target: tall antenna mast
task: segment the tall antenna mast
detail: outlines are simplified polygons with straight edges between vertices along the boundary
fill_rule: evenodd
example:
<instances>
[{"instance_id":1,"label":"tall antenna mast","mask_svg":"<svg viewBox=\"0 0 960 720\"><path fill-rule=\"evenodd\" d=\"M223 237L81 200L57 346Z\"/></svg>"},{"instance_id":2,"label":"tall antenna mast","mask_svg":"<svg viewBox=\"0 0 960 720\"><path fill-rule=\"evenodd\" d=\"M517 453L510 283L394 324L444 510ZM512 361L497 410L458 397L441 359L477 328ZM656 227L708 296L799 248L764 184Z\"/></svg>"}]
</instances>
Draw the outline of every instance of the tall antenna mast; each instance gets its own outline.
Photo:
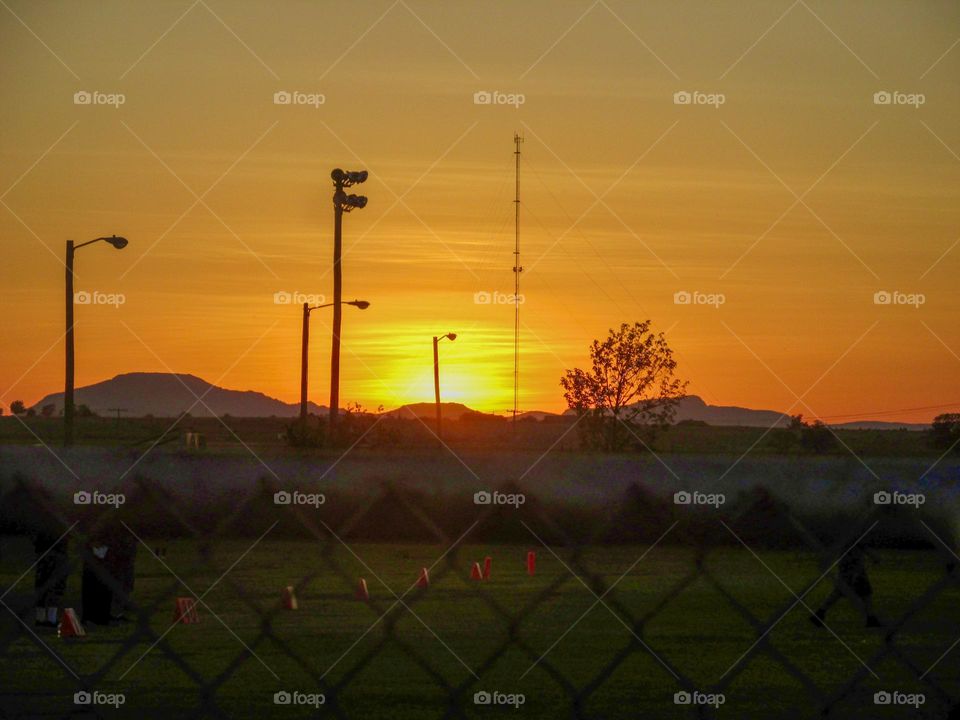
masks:
<instances>
[{"instance_id":1,"label":"tall antenna mast","mask_svg":"<svg viewBox=\"0 0 960 720\"><path fill-rule=\"evenodd\" d=\"M514 135L515 151L515 236L514 265L513 270L515 278L515 291L514 295L515 315L514 364L514 395L512 424L515 430L518 410L519 388L519 358L520 308L520 275L523 269L520 263L520 160L521 152L520 148L523 138L518 132Z\"/></svg>"}]
</instances>

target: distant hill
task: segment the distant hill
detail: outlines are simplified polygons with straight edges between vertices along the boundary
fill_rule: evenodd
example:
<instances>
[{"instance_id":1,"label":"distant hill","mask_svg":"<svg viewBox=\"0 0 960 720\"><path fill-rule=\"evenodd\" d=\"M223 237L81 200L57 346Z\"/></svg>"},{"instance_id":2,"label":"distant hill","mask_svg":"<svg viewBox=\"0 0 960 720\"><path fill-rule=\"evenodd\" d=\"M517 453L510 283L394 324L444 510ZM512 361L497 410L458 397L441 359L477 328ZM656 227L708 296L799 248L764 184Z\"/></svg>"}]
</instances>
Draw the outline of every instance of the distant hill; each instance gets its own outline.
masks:
<instances>
[{"instance_id":1,"label":"distant hill","mask_svg":"<svg viewBox=\"0 0 960 720\"><path fill-rule=\"evenodd\" d=\"M735 406L716 406L707 404L699 396L689 395L680 400L676 407L675 422L688 421L701 421L713 426L786 427L790 421L790 416L775 411L765 410L757 410ZM568 410L563 414L568 415L574 414L573 410Z\"/></svg>"},{"instance_id":2,"label":"distant hill","mask_svg":"<svg viewBox=\"0 0 960 720\"><path fill-rule=\"evenodd\" d=\"M789 415L777 411L753 409L736 406L718 406L707 404L699 396L691 395L681 400L677 406L675 421L701 421L713 426L772 427L785 427L789 425L790 419ZM925 424L863 420L830 425L839 429L867 429L890 430L903 429L915 431L928 429L929 425ZM569 409L565 414L574 414Z\"/></svg>"},{"instance_id":3,"label":"distant hill","mask_svg":"<svg viewBox=\"0 0 960 720\"><path fill-rule=\"evenodd\" d=\"M558 414L545 411L525 411L517 414L517 420L534 420L541 421L547 417L554 417Z\"/></svg>"},{"instance_id":4,"label":"distant hill","mask_svg":"<svg viewBox=\"0 0 960 720\"><path fill-rule=\"evenodd\" d=\"M248 390L233 390L213 385L207 381L189 374L135 372L118 375L112 379L76 389L75 403L88 405L97 414L108 415L111 408L125 408L125 417L141 417L149 414L158 417L175 417L188 410L195 417L230 415L236 417L296 417L299 413L299 403L287 403L259 392ZM789 416L775 411L753 409L735 406L716 406L707 404L699 396L691 395L678 402L676 420L701 421L713 426L784 427L790 422ZM841 429L924 430L929 425L867 420L860 420L832 425ZM388 417L412 419L416 417L433 419L435 412L434 402L424 402L404 405L383 414ZM442 403L444 419L458 420L467 415L485 416L461 403ZM57 415L63 408L63 393L55 393L46 396L32 406L38 413L44 405L53 404ZM537 420L561 416L547 411L527 411L517 415L518 419ZM308 406L312 414L326 414L329 408L310 402ZM196 401L194 394L201 397L209 409ZM570 416L574 412L568 410L561 415Z\"/></svg>"},{"instance_id":5,"label":"distant hill","mask_svg":"<svg viewBox=\"0 0 960 720\"><path fill-rule=\"evenodd\" d=\"M710 425L725 426L732 425L770 427L776 423L776 427L786 427L791 420L788 415L774 411L752 409L734 406L716 406L707 404L698 396L692 395L683 399L678 405L676 420L702 420ZM894 422L866 420L841 423L829 423L831 427L839 429L858 430L856 429L893 430L902 429L915 431L930 429L928 424Z\"/></svg>"},{"instance_id":6,"label":"distant hill","mask_svg":"<svg viewBox=\"0 0 960 720\"><path fill-rule=\"evenodd\" d=\"M184 374L136 372L118 375L112 379L75 389L75 404L84 404L98 414L107 415L110 408L126 408L125 417L141 417L147 415L162 417L175 417L188 410L194 417L230 415L236 417L296 417L299 413L299 403L286 403L259 392L234 390L216 386L194 375ZM63 392L46 396L33 406L38 411L47 404L55 405L55 415L63 409ZM309 402L310 413L327 413L327 408ZM195 396L201 397L206 407L197 401Z\"/></svg>"},{"instance_id":7,"label":"distant hill","mask_svg":"<svg viewBox=\"0 0 960 720\"><path fill-rule=\"evenodd\" d=\"M779 412L768 410L758 410L735 406L716 406L707 404L699 396L691 395L681 400L678 404L675 418L677 422L685 420L702 421L714 426L785 427L789 425L790 419L788 415Z\"/></svg>"},{"instance_id":8,"label":"distant hill","mask_svg":"<svg viewBox=\"0 0 960 720\"><path fill-rule=\"evenodd\" d=\"M436 408L435 403L425 402L408 404L384 413L385 417L394 417L408 419L418 417L431 419L435 417ZM464 415L477 412L460 403L441 403L443 419L458 420Z\"/></svg>"}]
</instances>

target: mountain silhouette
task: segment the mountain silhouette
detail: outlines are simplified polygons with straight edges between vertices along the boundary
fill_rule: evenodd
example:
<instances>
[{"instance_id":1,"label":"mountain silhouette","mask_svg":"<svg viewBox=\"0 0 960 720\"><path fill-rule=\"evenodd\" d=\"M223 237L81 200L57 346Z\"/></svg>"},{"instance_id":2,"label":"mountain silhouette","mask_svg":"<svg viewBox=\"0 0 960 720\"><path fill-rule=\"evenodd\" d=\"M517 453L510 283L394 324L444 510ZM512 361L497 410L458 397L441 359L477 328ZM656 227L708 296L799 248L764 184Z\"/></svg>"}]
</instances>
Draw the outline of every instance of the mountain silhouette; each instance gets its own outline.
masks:
<instances>
[{"instance_id":1,"label":"mountain silhouette","mask_svg":"<svg viewBox=\"0 0 960 720\"><path fill-rule=\"evenodd\" d=\"M703 422L712 426L769 427L787 427L790 422L790 415L771 410L755 409L736 406L720 406L707 404L703 399L696 395L689 395L680 400L676 407L674 422L690 421ZM894 429L923 430L929 428L927 424L865 420L859 420L842 423L829 423L833 427L844 429L871 429L890 430ZM563 414L570 415L575 414L571 409Z\"/></svg>"},{"instance_id":2,"label":"mountain silhouette","mask_svg":"<svg viewBox=\"0 0 960 720\"><path fill-rule=\"evenodd\" d=\"M287 403L259 392L234 390L216 386L203 379L190 374L135 372L117 375L112 379L75 389L75 404L85 404L96 413L106 415L111 408L124 408L127 417L141 417L147 415L162 417L175 417L186 411L197 417L230 415L236 417L296 417L299 413L299 403ZM55 406L54 414L58 414L63 409L63 393L55 393L46 396L33 406L38 411L45 405L51 404ZM308 408L311 413L321 414L327 412L327 408L309 402ZM197 402L197 397L202 398L202 403Z\"/></svg>"},{"instance_id":3,"label":"mountain silhouette","mask_svg":"<svg viewBox=\"0 0 960 720\"><path fill-rule=\"evenodd\" d=\"M386 416L410 419L417 417L431 419L435 418L436 410L435 402L422 402L407 404L385 413ZM459 420L463 415L477 412L460 403L441 403L443 418L447 420Z\"/></svg>"},{"instance_id":4,"label":"mountain silhouette","mask_svg":"<svg viewBox=\"0 0 960 720\"><path fill-rule=\"evenodd\" d=\"M678 403L675 421L679 422L684 420L705 422L710 425L725 426L740 426L785 427L789 425L790 419L788 415L776 411L751 409L737 406L716 406L707 404L703 399L695 395L689 395Z\"/></svg>"},{"instance_id":5,"label":"mountain silhouette","mask_svg":"<svg viewBox=\"0 0 960 720\"><path fill-rule=\"evenodd\" d=\"M98 414L108 415L111 408L124 408L126 417L176 417L187 411L197 417L230 415L236 417L296 417L299 413L299 403L287 403L256 391L227 389L190 374L135 372L118 375L111 379L76 389L74 402L85 405ZM690 395L678 402L675 421L700 421L715 426L786 427L790 420L788 415L776 411L753 409L735 406L717 406L706 404L700 396ZM435 417L434 402L409 403L386 412L387 417L410 419L416 417L431 419ZM929 425L869 420L860 420L833 425L845 429L926 429ZM460 402L442 403L444 419L457 421L466 415L484 416ZM53 393L46 396L32 406L38 413L44 405L52 404L57 415L63 408L63 393ZM518 418L540 420L561 415L543 411L531 411L518 414ZM329 408L309 402L309 413L320 415L326 414ZM571 416L574 411L568 410L562 415ZM196 397L202 397L203 403L197 402Z\"/></svg>"},{"instance_id":6,"label":"mountain silhouette","mask_svg":"<svg viewBox=\"0 0 960 720\"><path fill-rule=\"evenodd\" d=\"M717 406L709 405L696 395L688 395L677 402L674 422L691 421L704 422L710 425L729 426L768 427L774 426L785 427L790 423L790 416L779 412L768 410L758 410L735 406ZM573 410L568 410L563 414L570 415L575 414Z\"/></svg>"}]
</instances>

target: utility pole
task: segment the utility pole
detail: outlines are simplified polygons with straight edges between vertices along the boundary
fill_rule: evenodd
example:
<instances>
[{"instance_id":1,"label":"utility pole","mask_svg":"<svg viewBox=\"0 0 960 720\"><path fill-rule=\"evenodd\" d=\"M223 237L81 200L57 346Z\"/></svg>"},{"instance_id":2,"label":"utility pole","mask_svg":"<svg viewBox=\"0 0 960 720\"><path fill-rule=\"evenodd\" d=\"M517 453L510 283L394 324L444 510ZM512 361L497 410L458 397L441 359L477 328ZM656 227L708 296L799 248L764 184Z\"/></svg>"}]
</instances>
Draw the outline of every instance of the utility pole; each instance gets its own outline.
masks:
<instances>
[{"instance_id":1,"label":"utility pole","mask_svg":"<svg viewBox=\"0 0 960 720\"><path fill-rule=\"evenodd\" d=\"M307 389L308 367L309 325L309 308L308 303L303 302L302 327L301 370L300 405L300 416L301 430L305 430L307 419Z\"/></svg>"},{"instance_id":2,"label":"utility pole","mask_svg":"<svg viewBox=\"0 0 960 720\"><path fill-rule=\"evenodd\" d=\"M335 438L335 434L339 405L340 340L342 321L341 317L342 283L341 257L342 253L342 214L357 208L364 208L367 202L367 197L344 193L344 188L365 182L368 176L367 171L356 171L346 172L338 167L331 172L331 177L334 183L334 249L333 258L334 290L331 359L331 379L329 421L331 438Z\"/></svg>"},{"instance_id":3,"label":"utility pole","mask_svg":"<svg viewBox=\"0 0 960 720\"><path fill-rule=\"evenodd\" d=\"M442 442L442 416L440 396L439 375L439 365L438 346L439 340L438 336L433 336L433 366L434 374L435 396L436 429L438 441Z\"/></svg>"},{"instance_id":4,"label":"utility pole","mask_svg":"<svg viewBox=\"0 0 960 720\"><path fill-rule=\"evenodd\" d=\"M331 359L331 381L329 414L330 432L332 437L335 430L338 417L339 399L340 354L342 318L342 310L340 303L342 296L342 269L341 265L342 243L342 220L343 210L340 204L335 202L333 266L333 292L334 296ZM337 191L342 193L342 184L336 183Z\"/></svg>"},{"instance_id":5,"label":"utility pole","mask_svg":"<svg viewBox=\"0 0 960 720\"><path fill-rule=\"evenodd\" d=\"M520 160L521 152L520 148L523 138L519 133L515 133L514 139L515 145L515 236L514 265L513 270L515 278L515 291L514 295L515 315L514 362L514 395L512 425L515 432L518 411L519 391L519 367L520 357L519 353L520 317L520 275L523 269L520 263Z\"/></svg>"},{"instance_id":6,"label":"utility pole","mask_svg":"<svg viewBox=\"0 0 960 720\"><path fill-rule=\"evenodd\" d=\"M442 411L440 397L439 372L439 367L438 344L443 339L449 339L452 343L457 337L456 333L451 332L440 336L433 336L433 343L434 378L435 390L435 403L436 423L438 444L442 446Z\"/></svg>"},{"instance_id":7,"label":"utility pole","mask_svg":"<svg viewBox=\"0 0 960 720\"><path fill-rule=\"evenodd\" d=\"M66 240L65 285L66 332L65 369L64 416L64 436L63 443L65 447L73 446L74 440L74 380L75 366L74 343L74 259L75 249L73 240Z\"/></svg>"},{"instance_id":8,"label":"utility pole","mask_svg":"<svg viewBox=\"0 0 960 720\"><path fill-rule=\"evenodd\" d=\"M309 344L309 327L310 313L315 310L332 306L338 309L342 305L350 305L364 311L371 305L367 300L354 300L345 302L327 303L311 307L305 302L302 307L302 336L301 361L300 408L300 415L301 429L305 430L308 416L308 366Z\"/></svg>"},{"instance_id":9,"label":"utility pole","mask_svg":"<svg viewBox=\"0 0 960 720\"><path fill-rule=\"evenodd\" d=\"M74 444L74 419L75 415L74 394L75 357L74 352L74 267L75 251L83 247L103 240L118 250L122 250L128 243L126 238L113 235L108 237L100 237L75 245L73 240L66 240L65 275L65 314L66 328L64 408L64 436L63 443L66 448Z\"/></svg>"}]
</instances>

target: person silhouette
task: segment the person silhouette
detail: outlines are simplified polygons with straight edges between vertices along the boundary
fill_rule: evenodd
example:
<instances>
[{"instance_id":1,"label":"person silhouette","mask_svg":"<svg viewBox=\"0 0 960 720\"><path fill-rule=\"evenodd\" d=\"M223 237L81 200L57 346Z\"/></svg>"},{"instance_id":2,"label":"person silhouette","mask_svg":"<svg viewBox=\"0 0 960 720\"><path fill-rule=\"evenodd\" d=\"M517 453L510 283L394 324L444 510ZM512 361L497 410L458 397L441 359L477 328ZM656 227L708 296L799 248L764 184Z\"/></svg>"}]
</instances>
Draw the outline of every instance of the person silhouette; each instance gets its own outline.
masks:
<instances>
[{"instance_id":1,"label":"person silhouette","mask_svg":"<svg viewBox=\"0 0 960 720\"><path fill-rule=\"evenodd\" d=\"M38 558L35 568L35 624L39 627L58 627L58 614L66 588L69 571L69 538L49 523L41 523L33 537L34 550Z\"/></svg>"},{"instance_id":2,"label":"person silhouette","mask_svg":"<svg viewBox=\"0 0 960 720\"><path fill-rule=\"evenodd\" d=\"M52 499L48 491L41 487L28 487L24 484L20 488L16 498L5 498L5 502L12 499L11 508L19 501L18 514L29 529L36 558L34 569L34 589L35 623L37 627L56 628L70 572L69 548L70 540L65 523L57 517L52 507Z\"/></svg>"},{"instance_id":3,"label":"person silhouette","mask_svg":"<svg viewBox=\"0 0 960 720\"><path fill-rule=\"evenodd\" d=\"M865 616L865 627L883 627L881 623L874 613L872 605L872 588L867 572L865 562L867 556L866 549L858 542L838 560L838 571L834 587L831 593L809 619L816 627L824 627L826 612L845 595Z\"/></svg>"}]
</instances>

